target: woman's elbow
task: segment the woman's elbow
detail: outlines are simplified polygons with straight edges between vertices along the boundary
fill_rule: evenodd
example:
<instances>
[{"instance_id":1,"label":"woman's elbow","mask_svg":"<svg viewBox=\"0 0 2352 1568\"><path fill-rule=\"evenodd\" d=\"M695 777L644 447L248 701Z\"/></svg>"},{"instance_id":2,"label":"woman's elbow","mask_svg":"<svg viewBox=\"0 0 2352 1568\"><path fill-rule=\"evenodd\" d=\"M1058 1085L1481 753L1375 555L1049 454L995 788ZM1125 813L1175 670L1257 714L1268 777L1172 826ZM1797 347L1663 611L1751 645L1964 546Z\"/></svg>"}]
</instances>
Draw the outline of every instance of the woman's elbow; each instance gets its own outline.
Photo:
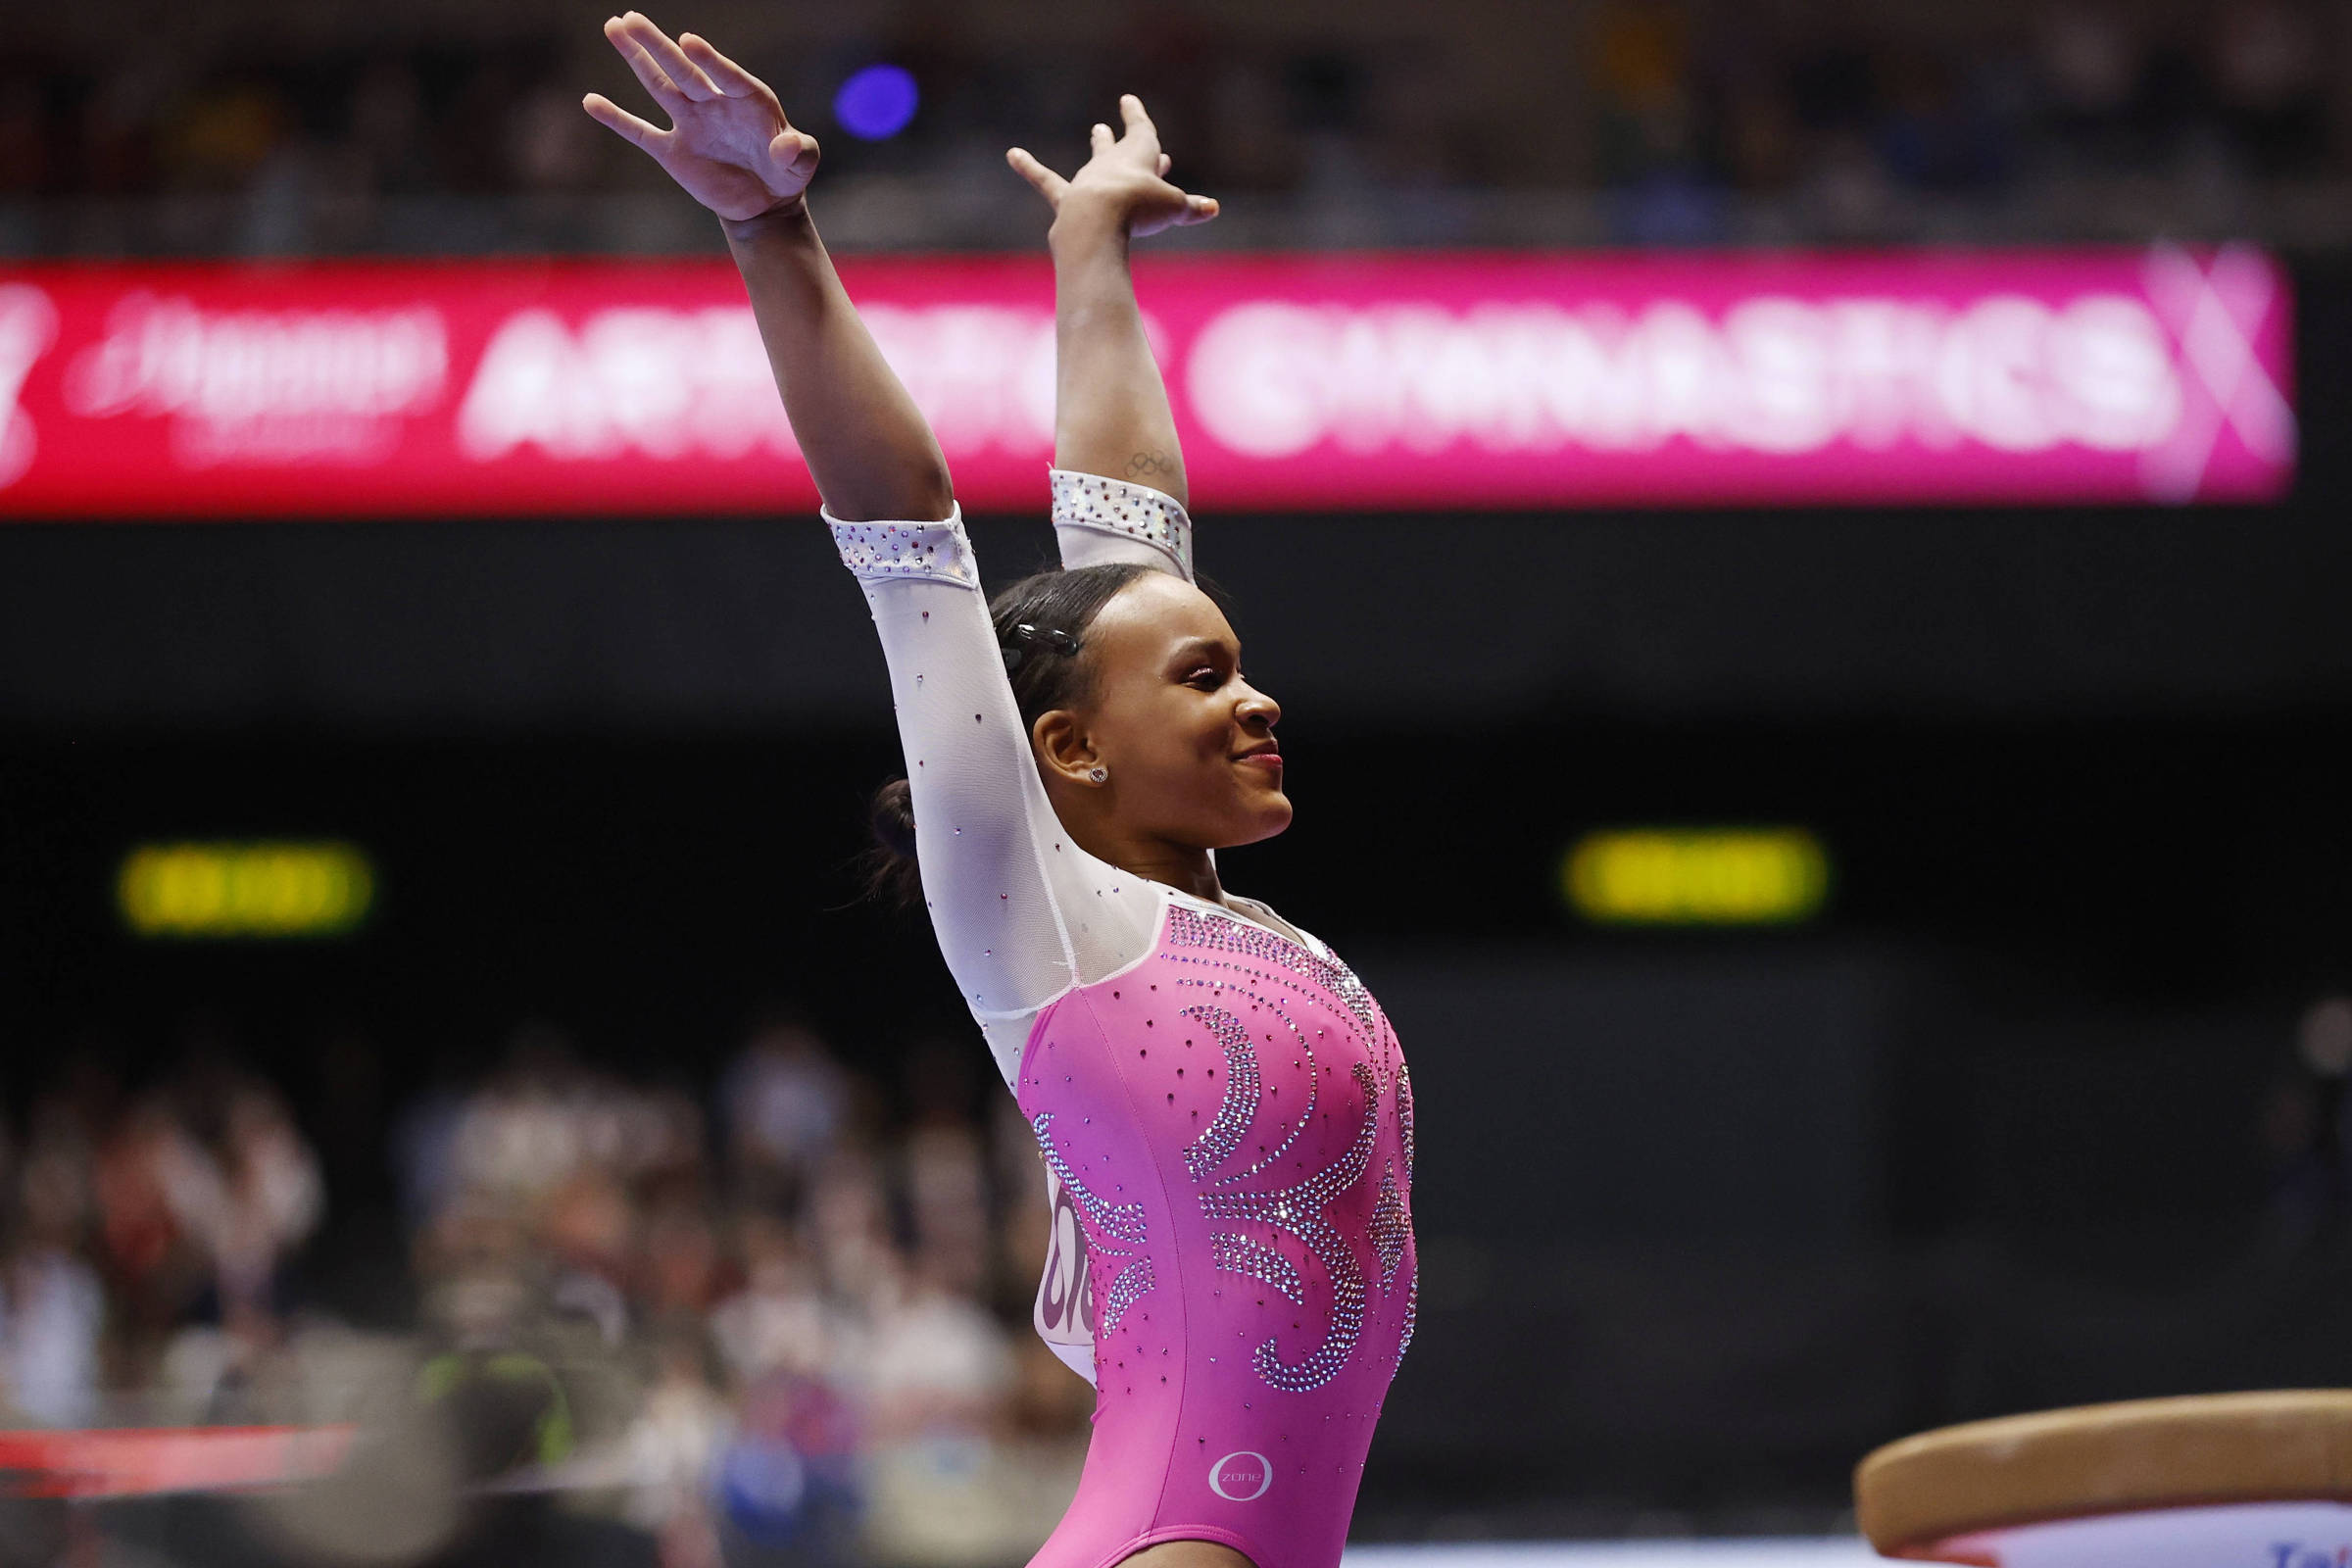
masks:
<instances>
[{"instance_id":1,"label":"woman's elbow","mask_svg":"<svg viewBox=\"0 0 2352 1568\"><path fill-rule=\"evenodd\" d=\"M954 485L949 471L943 464L925 477L918 491L922 510L909 514L927 519L945 519L953 514L955 506Z\"/></svg>"},{"instance_id":2,"label":"woman's elbow","mask_svg":"<svg viewBox=\"0 0 2352 1568\"><path fill-rule=\"evenodd\" d=\"M925 468L918 468L906 473L894 486L885 516L892 520L934 521L949 519L955 509L955 497L952 476L943 462Z\"/></svg>"},{"instance_id":3,"label":"woman's elbow","mask_svg":"<svg viewBox=\"0 0 2352 1568\"><path fill-rule=\"evenodd\" d=\"M841 522L942 521L953 515L955 505L953 482L943 465L934 471L868 476L866 483L819 485L828 514Z\"/></svg>"}]
</instances>

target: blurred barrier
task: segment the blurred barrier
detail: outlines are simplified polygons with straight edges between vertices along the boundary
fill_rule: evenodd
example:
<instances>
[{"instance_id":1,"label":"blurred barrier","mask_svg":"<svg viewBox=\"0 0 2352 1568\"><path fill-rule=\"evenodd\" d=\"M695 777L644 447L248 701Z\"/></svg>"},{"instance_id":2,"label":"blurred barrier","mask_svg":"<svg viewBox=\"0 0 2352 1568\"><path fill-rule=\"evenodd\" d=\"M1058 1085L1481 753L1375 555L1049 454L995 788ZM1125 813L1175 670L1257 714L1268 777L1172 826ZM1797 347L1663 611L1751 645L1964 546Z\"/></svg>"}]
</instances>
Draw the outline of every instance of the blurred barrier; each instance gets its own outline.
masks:
<instances>
[{"instance_id":1,"label":"blurred barrier","mask_svg":"<svg viewBox=\"0 0 2352 1568\"><path fill-rule=\"evenodd\" d=\"M2257 251L2150 251L1621 256L1458 254L1167 259L1147 268L1143 289L1179 409L1195 498L1204 506L1316 510L1788 503L2244 501L2282 494L2295 467L2285 276ZM814 501L733 270L711 263L531 262L391 266L38 268L0 276L0 509L37 515L659 514L807 507ZM937 429L967 508L1034 510L1053 444L1051 278L1041 258L857 262L848 277L871 327Z\"/></svg>"},{"instance_id":2,"label":"blurred barrier","mask_svg":"<svg viewBox=\"0 0 2352 1568\"><path fill-rule=\"evenodd\" d=\"M283 1486L331 1474L343 1461L357 1431L351 1425L332 1426L0 1432L0 1490L20 1496L95 1498Z\"/></svg>"}]
</instances>

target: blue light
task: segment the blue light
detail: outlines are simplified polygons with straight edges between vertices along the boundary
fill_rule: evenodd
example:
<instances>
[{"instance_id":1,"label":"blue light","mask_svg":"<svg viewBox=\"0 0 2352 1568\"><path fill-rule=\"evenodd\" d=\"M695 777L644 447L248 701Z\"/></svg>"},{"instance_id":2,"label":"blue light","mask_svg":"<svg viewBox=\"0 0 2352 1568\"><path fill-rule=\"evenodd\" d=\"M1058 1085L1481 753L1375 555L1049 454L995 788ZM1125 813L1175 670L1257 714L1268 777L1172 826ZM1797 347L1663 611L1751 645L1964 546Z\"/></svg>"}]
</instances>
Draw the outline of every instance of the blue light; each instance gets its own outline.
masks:
<instances>
[{"instance_id":1,"label":"blue light","mask_svg":"<svg viewBox=\"0 0 2352 1568\"><path fill-rule=\"evenodd\" d=\"M862 140L882 140L897 134L910 122L918 106L918 92L913 76L902 67L878 63L856 72L840 87L832 104L836 118L844 129Z\"/></svg>"}]
</instances>

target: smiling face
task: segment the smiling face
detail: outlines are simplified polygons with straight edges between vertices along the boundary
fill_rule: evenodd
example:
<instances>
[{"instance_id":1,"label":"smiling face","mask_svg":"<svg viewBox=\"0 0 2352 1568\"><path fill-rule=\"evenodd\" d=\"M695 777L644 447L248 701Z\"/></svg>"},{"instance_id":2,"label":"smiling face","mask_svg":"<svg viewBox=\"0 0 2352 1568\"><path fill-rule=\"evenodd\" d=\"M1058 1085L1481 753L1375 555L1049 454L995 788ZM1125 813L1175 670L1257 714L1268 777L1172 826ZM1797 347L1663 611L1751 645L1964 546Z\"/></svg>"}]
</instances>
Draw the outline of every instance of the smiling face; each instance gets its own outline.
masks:
<instances>
[{"instance_id":1,"label":"smiling face","mask_svg":"<svg viewBox=\"0 0 2352 1568\"><path fill-rule=\"evenodd\" d=\"M1165 572L1150 571L1134 579L1103 606L1083 636L1089 678L1085 706L1041 717L1035 733L1047 766L1070 784L1081 784L1097 762L1107 770L1104 801L1120 832L1194 849L1228 848L1268 839L1289 825L1294 810L1283 789L1283 768L1273 731L1282 710L1240 673L1240 642L1222 612L1201 590Z\"/></svg>"}]
</instances>

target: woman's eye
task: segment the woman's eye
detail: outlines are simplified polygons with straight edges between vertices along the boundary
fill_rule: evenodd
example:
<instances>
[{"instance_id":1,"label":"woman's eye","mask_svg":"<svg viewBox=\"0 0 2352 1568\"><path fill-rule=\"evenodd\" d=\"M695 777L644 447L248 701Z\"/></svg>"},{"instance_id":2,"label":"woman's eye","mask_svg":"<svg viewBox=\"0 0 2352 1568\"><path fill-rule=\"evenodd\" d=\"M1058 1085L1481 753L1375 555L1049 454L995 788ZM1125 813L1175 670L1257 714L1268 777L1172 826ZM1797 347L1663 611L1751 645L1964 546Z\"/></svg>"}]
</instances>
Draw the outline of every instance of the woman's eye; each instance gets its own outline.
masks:
<instances>
[{"instance_id":1,"label":"woman's eye","mask_svg":"<svg viewBox=\"0 0 2352 1568\"><path fill-rule=\"evenodd\" d=\"M1212 667L1203 666L1187 677L1187 684L1202 685L1204 689L1212 690L1223 683L1223 676Z\"/></svg>"}]
</instances>

